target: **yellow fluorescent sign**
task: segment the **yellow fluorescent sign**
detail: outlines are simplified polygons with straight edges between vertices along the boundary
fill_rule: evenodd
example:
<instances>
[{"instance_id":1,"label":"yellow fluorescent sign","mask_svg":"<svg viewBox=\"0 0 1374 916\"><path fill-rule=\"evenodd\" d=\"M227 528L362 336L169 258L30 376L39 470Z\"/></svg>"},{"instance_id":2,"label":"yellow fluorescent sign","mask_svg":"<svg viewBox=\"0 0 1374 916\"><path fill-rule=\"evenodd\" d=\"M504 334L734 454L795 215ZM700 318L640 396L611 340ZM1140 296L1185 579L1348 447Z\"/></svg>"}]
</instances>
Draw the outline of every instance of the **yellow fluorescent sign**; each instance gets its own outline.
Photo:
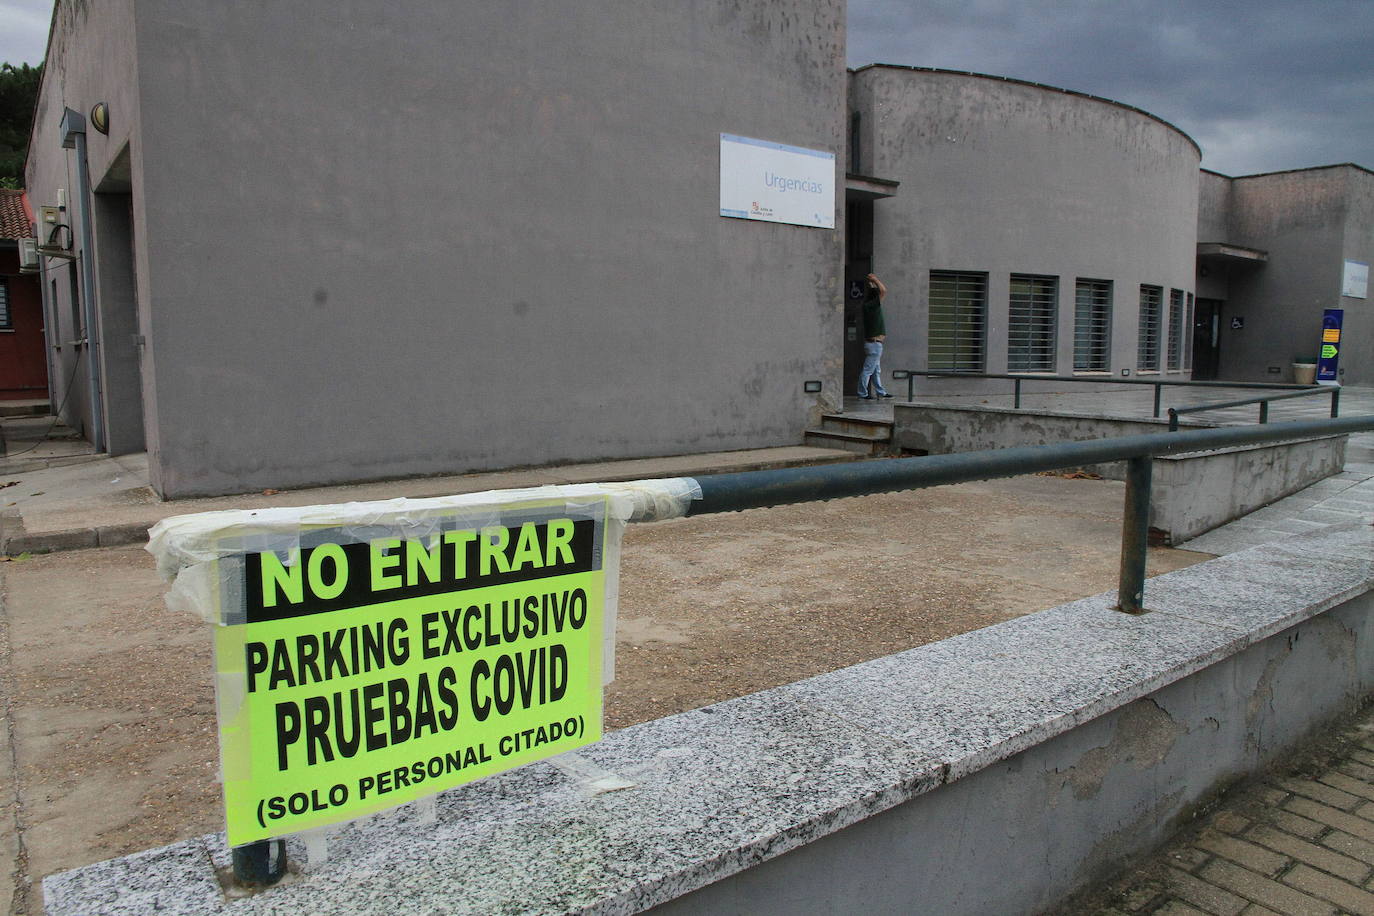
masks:
<instances>
[{"instance_id":1,"label":"yellow fluorescent sign","mask_svg":"<svg viewBox=\"0 0 1374 916\"><path fill-rule=\"evenodd\" d=\"M354 818L595 742L601 736L605 498L586 503L496 508L499 524L449 528L418 538L384 535L364 540L338 538L339 531L302 535L302 546L286 553L246 553L220 563L221 603L235 622L217 628L216 650L221 746L228 842L237 845Z\"/></svg>"},{"instance_id":2,"label":"yellow fluorescent sign","mask_svg":"<svg viewBox=\"0 0 1374 916\"><path fill-rule=\"evenodd\" d=\"M1328 343L1336 343L1340 342L1341 328L1326 328L1323 331L1322 341Z\"/></svg>"}]
</instances>

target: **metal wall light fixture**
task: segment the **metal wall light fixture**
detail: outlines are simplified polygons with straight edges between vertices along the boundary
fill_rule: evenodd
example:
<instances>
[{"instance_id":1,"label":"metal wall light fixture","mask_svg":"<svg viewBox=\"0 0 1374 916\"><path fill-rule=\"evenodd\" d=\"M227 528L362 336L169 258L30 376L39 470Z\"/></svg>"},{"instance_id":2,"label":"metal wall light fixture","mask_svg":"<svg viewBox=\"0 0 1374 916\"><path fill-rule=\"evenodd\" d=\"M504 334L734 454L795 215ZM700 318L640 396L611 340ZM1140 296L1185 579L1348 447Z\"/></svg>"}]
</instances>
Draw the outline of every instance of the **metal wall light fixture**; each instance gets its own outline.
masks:
<instances>
[{"instance_id":1,"label":"metal wall light fixture","mask_svg":"<svg viewBox=\"0 0 1374 916\"><path fill-rule=\"evenodd\" d=\"M90 112L90 123L97 131L103 135L108 135L109 129L109 119L108 104L102 101L94 105Z\"/></svg>"}]
</instances>

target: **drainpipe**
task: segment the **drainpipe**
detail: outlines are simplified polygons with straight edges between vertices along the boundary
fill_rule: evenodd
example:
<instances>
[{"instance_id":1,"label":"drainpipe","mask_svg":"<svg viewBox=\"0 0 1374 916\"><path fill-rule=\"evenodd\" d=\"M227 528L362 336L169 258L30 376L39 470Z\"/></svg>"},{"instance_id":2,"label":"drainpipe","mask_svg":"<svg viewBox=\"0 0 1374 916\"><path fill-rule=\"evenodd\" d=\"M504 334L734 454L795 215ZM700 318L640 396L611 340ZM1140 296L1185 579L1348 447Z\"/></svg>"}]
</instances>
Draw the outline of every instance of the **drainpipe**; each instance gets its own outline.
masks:
<instances>
[{"instance_id":1,"label":"drainpipe","mask_svg":"<svg viewBox=\"0 0 1374 916\"><path fill-rule=\"evenodd\" d=\"M60 125L62 148L75 149L77 160L77 187L75 197L76 216L80 224L81 251L80 262L81 266L80 283L86 329L91 415L92 420L91 439L95 452L106 452L101 382L101 359L94 288L93 263L94 252L90 208L90 182L87 154L85 116L66 107Z\"/></svg>"},{"instance_id":2,"label":"drainpipe","mask_svg":"<svg viewBox=\"0 0 1374 916\"><path fill-rule=\"evenodd\" d=\"M56 304L51 301L47 263L47 257L40 255L38 259L39 267L39 282L40 298L43 310L44 342L48 379L48 387L49 411L55 414L60 405L56 395L57 380L60 376L60 368L55 357L56 353L54 346L58 325L54 319ZM31 231L36 239L41 239L41 224L31 223Z\"/></svg>"}]
</instances>

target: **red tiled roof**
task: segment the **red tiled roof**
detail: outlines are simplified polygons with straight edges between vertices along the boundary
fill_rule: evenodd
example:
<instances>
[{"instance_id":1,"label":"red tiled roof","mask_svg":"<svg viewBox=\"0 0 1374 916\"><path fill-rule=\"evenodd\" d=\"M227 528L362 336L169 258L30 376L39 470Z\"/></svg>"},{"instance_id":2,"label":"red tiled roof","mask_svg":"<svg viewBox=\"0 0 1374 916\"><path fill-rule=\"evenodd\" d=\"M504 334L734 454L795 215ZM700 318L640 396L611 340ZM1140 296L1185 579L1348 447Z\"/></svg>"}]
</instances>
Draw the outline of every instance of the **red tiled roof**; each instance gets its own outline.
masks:
<instances>
[{"instance_id":1,"label":"red tiled roof","mask_svg":"<svg viewBox=\"0 0 1374 916\"><path fill-rule=\"evenodd\" d=\"M0 189L0 239L16 239L32 237L31 226L32 219L23 191Z\"/></svg>"}]
</instances>

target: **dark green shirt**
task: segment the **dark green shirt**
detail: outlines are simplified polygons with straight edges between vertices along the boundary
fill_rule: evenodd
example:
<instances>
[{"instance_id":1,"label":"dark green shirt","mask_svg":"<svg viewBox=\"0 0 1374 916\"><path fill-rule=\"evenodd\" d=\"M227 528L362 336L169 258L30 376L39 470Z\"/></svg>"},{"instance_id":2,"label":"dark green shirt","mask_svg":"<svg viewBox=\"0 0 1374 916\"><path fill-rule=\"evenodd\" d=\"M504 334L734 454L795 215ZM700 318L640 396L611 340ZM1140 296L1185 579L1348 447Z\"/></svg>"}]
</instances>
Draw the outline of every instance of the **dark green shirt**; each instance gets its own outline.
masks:
<instances>
[{"instance_id":1,"label":"dark green shirt","mask_svg":"<svg viewBox=\"0 0 1374 916\"><path fill-rule=\"evenodd\" d=\"M865 330L865 338L869 339L880 336L885 336L885 322L880 298L875 295L863 303L863 315Z\"/></svg>"}]
</instances>

